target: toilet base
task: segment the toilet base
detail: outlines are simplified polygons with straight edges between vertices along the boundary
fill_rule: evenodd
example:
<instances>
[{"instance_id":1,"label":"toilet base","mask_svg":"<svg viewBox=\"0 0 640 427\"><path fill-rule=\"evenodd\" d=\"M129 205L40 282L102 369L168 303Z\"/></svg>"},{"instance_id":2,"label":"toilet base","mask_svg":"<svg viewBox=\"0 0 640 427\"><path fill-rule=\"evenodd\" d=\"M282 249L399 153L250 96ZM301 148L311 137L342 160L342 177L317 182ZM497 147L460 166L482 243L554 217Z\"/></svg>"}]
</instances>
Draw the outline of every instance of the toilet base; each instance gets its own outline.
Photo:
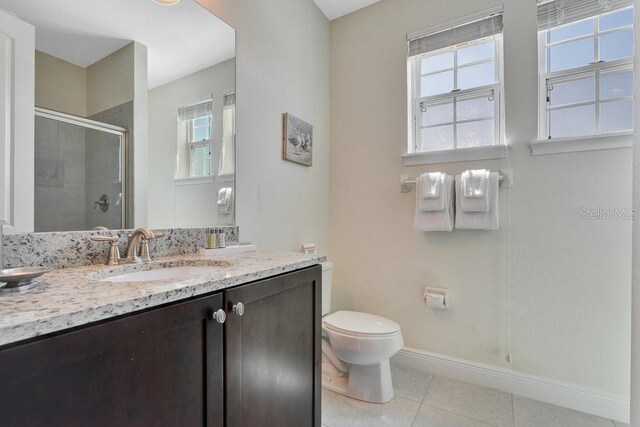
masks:
<instances>
[{"instance_id":1,"label":"toilet base","mask_svg":"<svg viewBox=\"0 0 640 427\"><path fill-rule=\"evenodd\" d=\"M373 403L385 403L391 400L394 395L389 360L386 360L380 364L363 366L359 365L349 365L349 373L342 373L335 369L329 361L324 360L322 370L322 386L330 390L349 397Z\"/></svg>"}]
</instances>

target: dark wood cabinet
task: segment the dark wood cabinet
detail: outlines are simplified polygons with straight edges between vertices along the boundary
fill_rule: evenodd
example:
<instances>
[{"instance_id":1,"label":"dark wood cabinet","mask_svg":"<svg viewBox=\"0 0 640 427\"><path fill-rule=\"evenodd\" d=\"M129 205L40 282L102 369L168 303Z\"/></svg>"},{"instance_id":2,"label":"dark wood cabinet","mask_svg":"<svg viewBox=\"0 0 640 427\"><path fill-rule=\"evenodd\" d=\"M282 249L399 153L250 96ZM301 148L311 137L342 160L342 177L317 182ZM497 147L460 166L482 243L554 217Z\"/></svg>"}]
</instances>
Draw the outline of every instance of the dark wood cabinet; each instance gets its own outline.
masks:
<instances>
[{"instance_id":1,"label":"dark wood cabinet","mask_svg":"<svg viewBox=\"0 0 640 427\"><path fill-rule=\"evenodd\" d=\"M0 425L13 426L224 426L224 415L220 402L224 402L223 357L223 326L210 318L212 311L223 307L222 293L140 313L0 351Z\"/></svg>"},{"instance_id":2,"label":"dark wood cabinet","mask_svg":"<svg viewBox=\"0 0 640 427\"><path fill-rule=\"evenodd\" d=\"M260 425L286 427L320 426L320 381L321 345L320 337L321 301L321 266L261 281L257 283L238 287L225 292L225 307L229 314L225 326L226 356L225 373L227 408L227 425L231 427ZM240 316L233 310L240 304L244 305L244 313Z\"/></svg>"},{"instance_id":3,"label":"dark wood cabinet","mask_svg":"<svg viewBox=\"0 0 640 427\"><path fill-rule=\"evenodd\" d=\"M0 348L0 426L244 426L261 425L294 426L320 426L320 315L321 266L309 268L230 289L226 291L133 314L26 342ZM228 317L224 325L212 319L212 313L224 308ZM239 303L244 304L244 313L240 317L232 308Z\"/></svg>"}]
</instances>

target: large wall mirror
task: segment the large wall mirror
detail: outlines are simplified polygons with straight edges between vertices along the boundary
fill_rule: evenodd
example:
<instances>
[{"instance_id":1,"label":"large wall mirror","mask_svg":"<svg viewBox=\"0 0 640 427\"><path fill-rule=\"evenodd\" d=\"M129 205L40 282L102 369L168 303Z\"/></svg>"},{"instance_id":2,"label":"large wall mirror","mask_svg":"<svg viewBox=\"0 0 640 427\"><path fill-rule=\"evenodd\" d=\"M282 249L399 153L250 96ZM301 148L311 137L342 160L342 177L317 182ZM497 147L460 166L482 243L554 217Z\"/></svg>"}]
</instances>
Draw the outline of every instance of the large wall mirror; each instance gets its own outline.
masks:
<instances>
[{"instance_id":1,"label":"large wall mirror","mask_svg":"<svg viewBox=\"0 0 640 427\"><path fill-rule=\"evenodd\" d=\"M152 0L67 0L60 2L0 0L0 46L0 59L0 81L12 82L13 87L0 87L0 97L4 96L8 112L4 125L0 119L0 132L11 136L12 128L33 126L29 142L6 139L19 149L1 159L10 171L3 187L12 210L6 209L5 221L17 231L43 232L89 230L97 228L119 229L143 226L162 228L231 225L235 224L235 30L193 0L181 0L171 7ZM25 106L19 103L21 98L33 98L31 124L8 116ZM30 86L11 77L33 75ZM26 59L20 63L13 59L21 56ZM29 27L34 40L29 45Z\"/></svg>"}]
</instances>

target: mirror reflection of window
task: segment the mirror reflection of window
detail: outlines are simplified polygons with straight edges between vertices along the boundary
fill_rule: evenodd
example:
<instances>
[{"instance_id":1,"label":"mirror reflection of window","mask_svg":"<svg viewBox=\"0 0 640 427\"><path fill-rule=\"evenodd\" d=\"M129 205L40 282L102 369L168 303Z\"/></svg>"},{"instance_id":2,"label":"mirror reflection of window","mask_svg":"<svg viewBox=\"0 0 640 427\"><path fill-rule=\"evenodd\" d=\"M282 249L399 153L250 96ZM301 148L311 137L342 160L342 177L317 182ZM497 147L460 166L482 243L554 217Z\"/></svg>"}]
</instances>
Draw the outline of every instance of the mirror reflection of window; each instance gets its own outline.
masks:
<instances>
[{"instance_id":1,"label":"mirror reflection of window","mask_svg":"<svg viewBox=\"0 0 640 427\"><path fill-rule=\"evenodd\" d=\"M186 151L185 155L189 160L189 177L194 178L208 176L212 176L213 127L213 101L211 99L179 108L178 113L178 147L185 147Z\"/></svg>"}]
</instances>

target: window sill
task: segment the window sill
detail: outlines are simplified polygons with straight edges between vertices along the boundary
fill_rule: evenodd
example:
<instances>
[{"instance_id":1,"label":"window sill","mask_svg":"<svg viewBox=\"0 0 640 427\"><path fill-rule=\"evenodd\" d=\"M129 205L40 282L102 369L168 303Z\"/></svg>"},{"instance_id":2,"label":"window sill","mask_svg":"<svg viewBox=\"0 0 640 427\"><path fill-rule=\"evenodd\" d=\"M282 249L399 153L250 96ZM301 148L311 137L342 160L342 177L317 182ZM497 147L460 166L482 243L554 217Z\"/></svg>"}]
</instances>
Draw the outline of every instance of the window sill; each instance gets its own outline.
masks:
<instances>
[{"instance_id":1,"label":"window sill","mask_svg":"<svg viewBox=\"0 0 640 427\"><path fill-rule=\"evenodd\" d=\"M218 178L219 182L224 183L233 183L235 180L235 174L233 173L228 173L219 175L218 174Z\"/></svg>"},{"instance_id":2,"label":"window sill","mask_svg":"<svg viewBox=\"0 0 640 427\"><path fill-rule=\"evenodd\" d=\"M193 185L208 184L214 184L215 176L205 176L203 177L181 178L177 178L173 179L174 185L177 186Z\"/></svg>"},{"instance_id":3,"label":"window sill","mask_svg":"<svg viewBox=\"0 0 640 427\"><path fill-rule=\"evenodd\" d=\"M402 155L404 166L412 166L432 164L472 161L480 160L501 159L507 157L508 145L494 145L487 146L463 148L428 152L418 153L409 153Z\"/></svg>"},{"instance_id":4,"label":"window sill","mask_svg":"<svg viewBox=\"0 0 640 427\"><path fill-rule=\"evenodd\" d=\"M536 141L530 144L531 154L535 156L540 155L559 154L577 152L625 148L629 148L633 146L633 132L624 132L624 133L590 136L575 138L561 138L549 140Z\"/></svg>"}]
</instances>

